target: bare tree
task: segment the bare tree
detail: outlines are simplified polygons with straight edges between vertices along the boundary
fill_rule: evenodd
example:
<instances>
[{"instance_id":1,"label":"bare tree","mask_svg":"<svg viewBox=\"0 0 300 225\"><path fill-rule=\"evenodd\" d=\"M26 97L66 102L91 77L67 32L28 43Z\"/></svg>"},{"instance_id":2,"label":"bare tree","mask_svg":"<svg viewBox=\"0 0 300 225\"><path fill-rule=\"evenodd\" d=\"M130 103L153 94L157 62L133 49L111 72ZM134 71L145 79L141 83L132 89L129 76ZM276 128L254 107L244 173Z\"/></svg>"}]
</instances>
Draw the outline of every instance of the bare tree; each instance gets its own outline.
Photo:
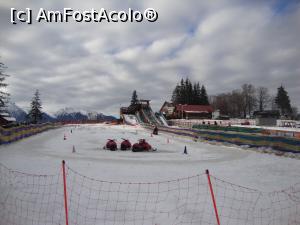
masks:
<instances>
[{"instance_id":1,"label":"bare tree","mask_svg":"<svg viewBox=\"0 0 300 225\"><path fill-rule=\"evenodd\" d=\"M227 93L221 93L223 94L219 94L214 97L211 102L213 107L216 109L220 110L220 113L224 115L230 115L229 104L228 100L229 98L229 94Z\"/></svg>"},{"instance_id":2,"label":"bare tree","mask_svg":"<svg viewBox=\"0 0 300 225\"><path fill-rule=\"evenodd\" d=\"M229 104L230 104L231 113L234 117L238 117L239 118L243 116L244 109L246 105L246 103L243 98L243 92L242 94L241 90L233 90L230 96Z\"/></svg>"},{"instance_id":3,"label":"bare tree","mask_svg":"<svg viewBox=\"0 0 300 225\"><path fill-rule=\"evenodd\" d=\"M257 99L259 107L259 111L262 111L267 107L271 100L271 97L270 97L268 89L265 87L258 87L257 90Z\"/></svg>"},{"instance_id":4,"label":"bare tree","mask_svg":"<svg viewBox=\"0 0 300 225\"><path fill-rule=\"evenodd\" d=\"M255 87L251 84L243 84L242 86L243 102L244 110L243 108L244 114L244 116L245 118L248 112L249 117L250 116L257 104L257 100L255 94Z\"/></svg>"},{"instance_id":5,"label":"bare tree","mask_svg":"<svg viewBox=\"0 0 300 225\"><path fill-rule=\"evenodd\" d=\"M243 96L241 90L235 90L231 92L219 94L215 96L214 97L211 102L213 107L216 109L219 109L221 114L226 115L233 117L242 117L243 115L244 103Z\"/></svg>"},{"instance_id":6,"label":"bare tree","mask_svg":"<svg viewBox=\"0 0 300 225\"><path fill-rule=\"evenodd\" d=\"M292 119L297 120L298 118L298 108L296 106L292 106L292 110L291 117Z\"/></svg>"},{"instance_id":7,"label":"bare tree","mask_svg":"<svg viewBox=\"0 0 300 225\"><path fill-rule=\"evenodd\" d=\"M275 101L275 97L276 98L273 94L270 98L270 103L272 111L273 110L278 110L278 107Z\"/></svg>"}]
</instances>

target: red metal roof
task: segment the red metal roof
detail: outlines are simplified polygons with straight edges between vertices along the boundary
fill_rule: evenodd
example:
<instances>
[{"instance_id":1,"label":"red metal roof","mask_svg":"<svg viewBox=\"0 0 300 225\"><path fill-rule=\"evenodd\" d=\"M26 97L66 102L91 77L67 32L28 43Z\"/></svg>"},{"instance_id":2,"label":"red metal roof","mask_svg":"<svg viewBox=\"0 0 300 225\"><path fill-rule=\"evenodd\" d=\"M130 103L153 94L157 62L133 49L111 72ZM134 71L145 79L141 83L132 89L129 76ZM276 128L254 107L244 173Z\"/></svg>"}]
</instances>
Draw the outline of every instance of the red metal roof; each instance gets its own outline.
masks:
<instances>
[{"instance_id":1,"label":"red metal roof","mask_svg":"<svg viewBox=\"0 0 300 225\"><path fill-rule=\"evenodd\" d=\"M176 105L176 110L182 112L180 111L191 112L205 112L209 113L213 112L213 108L209 105L182 105L178 104L180 105Z\"/></svg>"}]
</instances>

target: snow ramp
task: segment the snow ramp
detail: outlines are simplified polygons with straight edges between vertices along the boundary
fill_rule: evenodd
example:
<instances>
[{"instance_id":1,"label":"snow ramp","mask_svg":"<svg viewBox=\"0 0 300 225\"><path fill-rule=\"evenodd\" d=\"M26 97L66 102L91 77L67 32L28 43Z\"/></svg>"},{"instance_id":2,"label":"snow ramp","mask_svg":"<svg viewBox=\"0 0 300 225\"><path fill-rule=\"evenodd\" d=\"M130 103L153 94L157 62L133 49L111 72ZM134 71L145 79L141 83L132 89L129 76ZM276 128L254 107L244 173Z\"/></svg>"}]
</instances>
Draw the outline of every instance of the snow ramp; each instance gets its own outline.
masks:
<instances>
[{"instance_id":1,"label":"snow ramp","mask_svg":"<svg viewBox=\"0 0 300 225\"><path fill-rule=\"evenodd\" d=\"M125 124L131 125L134 126L139 124L137 117L134 115L123 115L124 120Z\"/></svg>"},{"instance_id":2,"label":"snow ramp","mask_svg":"<svg viewBox=\"0 0 300 225\"><path fill-rule=\"evenodd\" d=\"M158 116L160 120L164 126L168 126L168 124L164 116L162 115L158 115Z\"/></svg>"}]
</instances>

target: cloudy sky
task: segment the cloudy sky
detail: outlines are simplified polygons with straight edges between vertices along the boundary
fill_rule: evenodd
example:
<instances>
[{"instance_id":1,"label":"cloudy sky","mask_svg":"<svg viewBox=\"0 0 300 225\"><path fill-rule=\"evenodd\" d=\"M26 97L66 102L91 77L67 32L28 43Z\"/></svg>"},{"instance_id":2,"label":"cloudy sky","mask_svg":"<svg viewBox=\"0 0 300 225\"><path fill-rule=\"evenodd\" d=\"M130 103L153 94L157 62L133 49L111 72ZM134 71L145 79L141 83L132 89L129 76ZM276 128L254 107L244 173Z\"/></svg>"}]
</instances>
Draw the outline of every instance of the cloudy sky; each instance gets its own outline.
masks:
<instances>
[{"instance_id":1,"label":"cloudy sky","mask_svg":"<svg viewBox=\"0 0 300 225\"><path fill-rule=\"evenodd\" d=\"M206 86L209 96L239 88L244 83L251 83L255 85L268 87L273 95L282 83L289 93L292 104L300 107L300 2L284 0L252 0L211 1L193 0L182 1L164 0L143 1L91 0L82 1L64 0L51 1L19 0L0 0L0 21L1 25L0 42L0 59L8 68L5 72L11 75L8 80L11 99L22 107L27 108L35 90L40 89L44 110L51 113L65 107L99 111L109 114L118 115L120 105L126 106L130 100L132 92L135 88L140 98L151 99L154 110L158 110L163 102L170 99L172 91L181 77L188 77L193 81L198 81ZM66 7L78 10L100 9L104 7L108 10L126 10L130 8L141 11L149 7L153 8L158 12L159 18L156 22L128 23L38 23L13 25L10 21L10 8L21 9L30 8L36 13L41 7L50 10L61 10Z\"/></svg>"}]
</instances>

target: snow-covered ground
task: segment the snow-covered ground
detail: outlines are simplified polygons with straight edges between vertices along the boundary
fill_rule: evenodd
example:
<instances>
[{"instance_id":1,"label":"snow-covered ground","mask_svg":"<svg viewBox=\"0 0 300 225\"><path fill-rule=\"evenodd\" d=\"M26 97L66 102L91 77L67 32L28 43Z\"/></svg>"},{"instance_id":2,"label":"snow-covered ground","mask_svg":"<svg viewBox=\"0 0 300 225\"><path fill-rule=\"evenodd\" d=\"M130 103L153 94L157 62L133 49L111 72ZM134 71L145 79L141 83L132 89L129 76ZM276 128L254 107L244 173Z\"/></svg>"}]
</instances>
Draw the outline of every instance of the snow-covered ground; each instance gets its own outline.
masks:
<instances>
[{"instance_id":1,"label":"snow-covered ground","mask_svg":"<svg viewBox=\"0 0 300 225\"><path fill-rule=\"evenodd\" d=\"M55 130L51 130L9 145L0 146L0 163L11 169L32 174L58 174L61 170L61 161L65 159L67 166L76 171L68 170L68 191L70 195L70 224L176 224L215 224L211 201L209 196L207 181L204 173L207 168L213 176L229 182L261 191L267 193L278 190L284 189L300 182L300 160L261 153L243 148L231 146L226 146L216 143L208 143L162 133L157 136L151 136L149 131L142 128L123 125L112 126L101 124L95 125L65 126ZM0 215L4 216L0 224L21 224L41 224L58 224L53 221L64 221L63 212L63 201L56 202L57 196L63 199L62 194L55 189L57 184L62 192L61 183L52 178L47 186L44 177L28 178L26 174L17 175L13 178L9 178L7 182L11 182L17 187L1 184L3 193L8 193L12 200L0 194L0 202L7 201L7 206L0 204ZM223 224L248 224L252 210L260 193L221 182L214 179L213 183ZM291 205L285 200L286 194L278 202L276 194L274 212L271 206L262 205L269 209L263 215L255 214L260 220L273 224L298 224L297 212L287 210ZM152 152L111 151L102 149L108 138L117 139L118 145L124 137L133 143L144 137L158 151ZM299 184L292 192L291 197L299 199ZM13 215L1 214L1 207L8 212ZM182 154L186 145L188 154ZM184 180L177 180L177 178L192 177ZM38 201L36 192L41 194ZM171 181L166 183L155 183L162 181ZM51 195L55 196L55 200L51 201ZM72 154L73 146L76 152ZM6 177L1 177L4 182ZM292 217L292 222L287 220ZM101 181L111 181L106 183Z\"/></svg>"},{"instance_id":2,"label":"snow-covered ground","mask_svg":"<svg viewBox=\"0 0 300 225\"><path fill-rule=\"evenodd\" d=\"M190 139L161 133L157 136L150 137L150 131L141 128L122 125L114 126L104 125L97 125L66 126L62 128L48 131L12 144L0 146L0 162L10 168L33 174L51 174L60 169L63 158L70 167L85 175L106 180L139 182L160 181L204 173L205 169L209 169L212 174L227 181L252 188L266 191L282 189L300 181L300 160L260 153L243 148L218 144L204 143L200 141L196 142ZM113 152L102 149L108 138L117 139L118 145L125 137L133 143L142 138L146 138L153 147L159 149L155 152L136 153L129 151L119 151ZM183 154L184 146L187 146L188 155ZM71 153L74 145L76 153ZM67 140L62 140L65 133Z\"/></svg>"}]
</instances>

